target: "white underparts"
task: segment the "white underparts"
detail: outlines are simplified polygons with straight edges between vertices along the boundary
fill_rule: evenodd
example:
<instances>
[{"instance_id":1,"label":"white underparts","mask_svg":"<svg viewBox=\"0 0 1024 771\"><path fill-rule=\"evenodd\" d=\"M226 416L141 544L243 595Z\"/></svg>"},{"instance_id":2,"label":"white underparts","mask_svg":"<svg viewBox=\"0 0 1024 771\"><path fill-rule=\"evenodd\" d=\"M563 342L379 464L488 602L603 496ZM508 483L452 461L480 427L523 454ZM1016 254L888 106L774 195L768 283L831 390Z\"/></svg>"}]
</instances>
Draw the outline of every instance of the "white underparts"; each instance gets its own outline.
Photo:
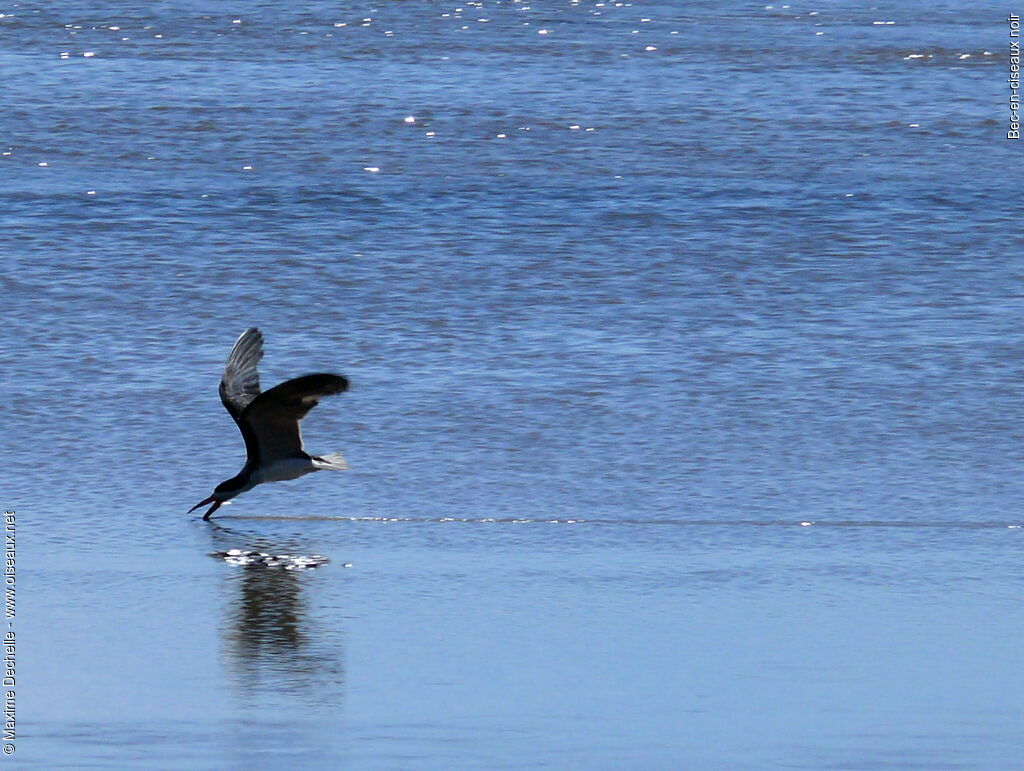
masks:
<instances>
[{"instance_id":1,"label":"white underparts","mask_svg":"<svg viewBox=\"0 0 1024 771\"><path fill-rule=\"evenodd\" d=\"M275 461L269 464L260 467L253 475L253 481L257 484L295 479L319 469L313 460L305 458L290 458Z\"/></svg>"}]
</instances>

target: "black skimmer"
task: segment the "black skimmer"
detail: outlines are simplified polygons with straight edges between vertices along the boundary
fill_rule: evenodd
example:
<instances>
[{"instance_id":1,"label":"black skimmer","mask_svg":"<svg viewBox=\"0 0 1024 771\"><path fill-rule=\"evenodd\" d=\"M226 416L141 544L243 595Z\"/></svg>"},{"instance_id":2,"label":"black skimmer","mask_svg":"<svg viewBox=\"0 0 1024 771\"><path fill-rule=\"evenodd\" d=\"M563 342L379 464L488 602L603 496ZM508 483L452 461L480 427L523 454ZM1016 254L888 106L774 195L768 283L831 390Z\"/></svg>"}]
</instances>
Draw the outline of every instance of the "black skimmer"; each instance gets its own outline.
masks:
<instances>
[{"instance_id":1,"label":"black skimmer","mask_svg":"<svg viewBox=\"0 0 1024 771\"><path fill-rule=\"evenodd\" d=\"M257 328L250 328L239 337L229 354L219 388L222 403L238 425L246 445L247 459L240 473L217 486L211 495L190 509L189 513L206 504L213 504L202 518L207 521L222 504L262 483L294 479L317 470L344 470L348 466L339 452L320 457L307 454L303 449L299 423L322 397L338 394L348 390L347 378L333 374L312 374L289 380L261 393L257 366L263 355L263 336Z\"/></svg>"}]
</instances>

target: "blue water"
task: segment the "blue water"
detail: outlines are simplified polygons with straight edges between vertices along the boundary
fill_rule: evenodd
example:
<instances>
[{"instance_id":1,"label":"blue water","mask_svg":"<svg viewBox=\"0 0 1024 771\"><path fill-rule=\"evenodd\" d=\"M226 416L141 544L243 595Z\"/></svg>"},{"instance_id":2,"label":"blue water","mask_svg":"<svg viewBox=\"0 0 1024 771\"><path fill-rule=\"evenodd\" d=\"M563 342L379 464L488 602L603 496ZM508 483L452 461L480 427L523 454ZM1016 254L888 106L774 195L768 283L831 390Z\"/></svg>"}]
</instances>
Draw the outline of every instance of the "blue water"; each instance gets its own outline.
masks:
<instances>
[{"instance_id":1,"label":"blue water","mask_svg":"<svg viewBox=\"0 0 1024 771\"><path fill-rule=\"evenodd\" d=\"M4 506L17 515L17 742L8 763L29 768L183 768L1012 769L1024 754L1020 668L1024 437L1020 147L1007 140L1007 8L936 0L893 9L846 3L498 2L235 2L230 9L190 0L147 3L8 3L0 9L0 253L3 257ZM216 394L221 368L235 337L254 324L266 334L263 386L310 371L343 372L352 391L322 403L302 425L311 452L344 451L352 470L256 488L206 523L184 512L242 466L244 446ZM329 560L306 571L224 557L250 553Z\"/></svg>"}]
</instances>

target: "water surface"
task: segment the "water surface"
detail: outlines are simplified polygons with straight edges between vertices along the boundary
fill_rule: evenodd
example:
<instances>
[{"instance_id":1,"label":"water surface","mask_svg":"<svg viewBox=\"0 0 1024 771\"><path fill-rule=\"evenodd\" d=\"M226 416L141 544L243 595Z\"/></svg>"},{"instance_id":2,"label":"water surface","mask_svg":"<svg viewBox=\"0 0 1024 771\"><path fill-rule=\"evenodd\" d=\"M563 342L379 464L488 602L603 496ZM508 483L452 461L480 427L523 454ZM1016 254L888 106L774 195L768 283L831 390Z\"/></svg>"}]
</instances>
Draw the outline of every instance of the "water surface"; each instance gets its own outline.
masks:
<instances>
[{"instance_id":1,"label":"water surface","mask_svg":"<svg viewBox=\"0 0 1024 771\"><path fill-rule=\"evenodd\" d=\"M0 119L0 249L4 256L5 505L18 514L18 763L33 768L921 768L1016 768L1022 757L1019 593L1022 578L1021 259L1012 174L1020 149L1005 140L1006 8L935 1L895 10L825 1L808 7L722 2L711 9L666 2L236 3L230 11L179 0L148 4L8 4L0 21L6 106ZM261 487L222 509L212 526L183 513L243 463L243 445L215 392L232 341L252 324L266 333L263 385L315 370L347 374L353 390L318 407L303 427L312 452L344 451L352 471ZM271 555L246 564L225 555Z\"/></svg>"}]
</instances>

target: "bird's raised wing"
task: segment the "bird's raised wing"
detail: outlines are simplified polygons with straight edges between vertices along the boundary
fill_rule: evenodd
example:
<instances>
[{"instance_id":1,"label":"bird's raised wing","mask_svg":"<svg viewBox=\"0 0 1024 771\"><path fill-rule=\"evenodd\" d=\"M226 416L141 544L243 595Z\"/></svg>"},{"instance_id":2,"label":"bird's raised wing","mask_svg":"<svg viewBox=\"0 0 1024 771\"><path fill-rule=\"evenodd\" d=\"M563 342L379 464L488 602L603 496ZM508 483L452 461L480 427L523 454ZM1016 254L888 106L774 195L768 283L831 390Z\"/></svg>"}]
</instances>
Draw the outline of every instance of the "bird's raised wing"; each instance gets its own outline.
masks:
<instances>
[{"instance_id":1,"label":"bird's raised wing","mask_svg":"<svg viewBox=\"0 0 1024 771\"><path fill-rule=\"evenodd\" d=\"M262 465L277 460L303 456L302 441L298 424L311 409L317 405L320 398L341 393L348 389L347 378L332 374L311 374L287 381L259 395L245 408L239 419L240 425L244 425L243 436L249 430L255 442L255 448L249 448L250 462L255 451L255 460Z\"/></svg>"},{"instance_id":2,"label":"bird's raised wing","mask_svg":"<svg viewBox=\"0 0 1024 771\"><path fill-rule=\"evenodd\" d=\"M257 366L263 355L263 338L260 330L254 327L245 331L237 340L228 357L219 387L219 391L222 402L234 419L238 421L242 413L260 393L259 376Z\"/></svg>"}]
</instances>

